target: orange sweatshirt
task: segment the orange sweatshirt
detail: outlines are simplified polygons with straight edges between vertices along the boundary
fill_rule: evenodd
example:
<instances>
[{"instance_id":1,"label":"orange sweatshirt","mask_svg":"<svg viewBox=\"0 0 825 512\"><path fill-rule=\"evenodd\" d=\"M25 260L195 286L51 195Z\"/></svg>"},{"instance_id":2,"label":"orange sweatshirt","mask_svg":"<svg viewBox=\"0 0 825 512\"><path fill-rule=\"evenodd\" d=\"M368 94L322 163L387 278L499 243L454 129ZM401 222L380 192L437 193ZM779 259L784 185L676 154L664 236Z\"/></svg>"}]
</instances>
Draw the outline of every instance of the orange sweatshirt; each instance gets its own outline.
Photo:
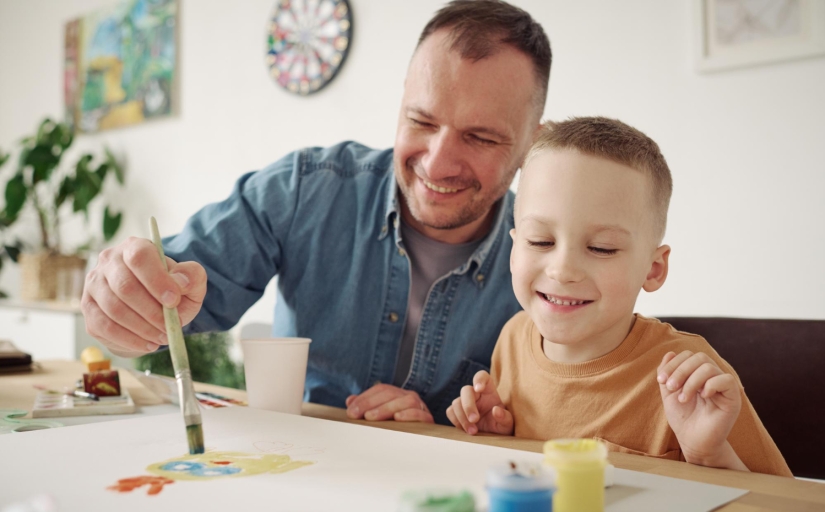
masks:
<instances>
[{"instance_id":1,"label":"orange sweatshirt","mask_svg":"<svg viewBox=\"0 0 825 512\"><path fill-rule=\"evenodd\" d=\"M522 311L513 317L503 328L492 357L491 373L504 404L515 417L515 436L543 440L558 438L598 438L605 441L609 450L676 460L684 460L678 441L667 421L656 376L657 368L666 353L688 350L707 354L726 372L738 377L734 371L702 337L677 331L669 324L638 315L631 331L622 343L610 353L591 361L575 364L554 363L544 355L541 335L528 315ZM743 390L741 412L727 440L750 471L786 476L792 475L780 452L759 419Z\"/></svg>"}]
</instances>

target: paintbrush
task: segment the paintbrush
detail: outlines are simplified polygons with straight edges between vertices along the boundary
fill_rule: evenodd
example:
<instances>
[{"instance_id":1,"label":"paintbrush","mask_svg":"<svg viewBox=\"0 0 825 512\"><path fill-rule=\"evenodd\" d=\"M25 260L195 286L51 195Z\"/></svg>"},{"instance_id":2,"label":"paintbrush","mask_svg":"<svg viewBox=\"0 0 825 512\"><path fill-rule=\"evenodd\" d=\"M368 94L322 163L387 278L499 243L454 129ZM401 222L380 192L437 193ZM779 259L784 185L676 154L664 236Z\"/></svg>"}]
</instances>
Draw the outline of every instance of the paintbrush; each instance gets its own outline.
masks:
<instances>
[{"instance_id":1,"label":"paintbrush","mask_svg":"<svg viewBox=\"0 0 825 512\"><path fill-rule=\"evenodd\" d=\"M177 309L163 307L164 318L170 352L178 388L179 401L186 426L187 437L190 454L199 454L204 452L204 443L201 414L194 391L188 357ZM151 216L150 225L152 240L159 254L164 270L168 271L166 259L163 249L156 220Z\"/></svg>"}]
</instances>

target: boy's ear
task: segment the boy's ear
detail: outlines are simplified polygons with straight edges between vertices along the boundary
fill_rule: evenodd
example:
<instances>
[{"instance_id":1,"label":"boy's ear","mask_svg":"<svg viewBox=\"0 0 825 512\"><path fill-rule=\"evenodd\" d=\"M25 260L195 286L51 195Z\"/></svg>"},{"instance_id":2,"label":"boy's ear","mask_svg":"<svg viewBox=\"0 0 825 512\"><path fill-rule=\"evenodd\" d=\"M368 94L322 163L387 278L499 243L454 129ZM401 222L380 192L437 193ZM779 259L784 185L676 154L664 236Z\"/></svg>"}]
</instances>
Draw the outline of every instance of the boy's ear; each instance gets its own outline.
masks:
<instances>
[{"instance_id":1,"label":"boy's ear","mask_svg":"<svg viewBox=\"0 0 825 512\"><path fill-rule=\"evenodd\" d=\"M511 228L511 229L509 233L513 242L512 249L511 247L510 262L510 267L511 275L513 272L513 259L515 250L515 246L516 232L515 228Z\"/></svg>"},{"instance_id":2,"label":"boy's ear","mask_svg":"<svg viewBox=\"0 0 825 512\"><path fill-rule=\"evenodd\" d=\"M668 262L671 249L668 245L661 245L654 253L650 269L643 285L643 289L648 292L653 292L662 287L665 282L668 272Z\"/></svg>"}]
</instances>

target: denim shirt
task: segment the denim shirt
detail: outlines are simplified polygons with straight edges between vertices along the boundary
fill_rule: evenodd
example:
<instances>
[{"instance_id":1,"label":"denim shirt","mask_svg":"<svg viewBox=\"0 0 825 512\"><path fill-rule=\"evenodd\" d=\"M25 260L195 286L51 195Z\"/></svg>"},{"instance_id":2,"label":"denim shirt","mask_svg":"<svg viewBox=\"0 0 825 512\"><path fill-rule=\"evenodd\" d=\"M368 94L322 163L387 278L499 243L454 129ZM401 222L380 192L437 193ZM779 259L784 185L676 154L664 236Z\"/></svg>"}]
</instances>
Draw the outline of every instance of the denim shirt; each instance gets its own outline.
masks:
<instances>
[{"instance_id":1,"label":"denim shirt","mask_svg":"<svg viewBox=\"0 0 825 512\"><path fill-rule=\"evenodd\" d=\"M187 333L230 329L262 295L269 280L278 275L273 336L311 337L304 400L343 408L346 396L363 392L377 382L392 382L405 322L410 282L410 264L399 229L399 198L393 171L393 150L374 150L351 141L327 148L310 148L294 152L260 171L241 176L228 199L205 207L189 219L182 233L163 240L166 255L177 261L195 260L205 267L208 277L207 293L201 311L185 329ZM521 309L512 291L509 264L514 194L510 192L495 206L497 213L490 233L466 262L435 282L425 302L408 378L402 387L416 391L427 404L437 422L448 423L445 410L478 370L488 370L494 345L505 322Z\"/></svg>"}]
</instances>

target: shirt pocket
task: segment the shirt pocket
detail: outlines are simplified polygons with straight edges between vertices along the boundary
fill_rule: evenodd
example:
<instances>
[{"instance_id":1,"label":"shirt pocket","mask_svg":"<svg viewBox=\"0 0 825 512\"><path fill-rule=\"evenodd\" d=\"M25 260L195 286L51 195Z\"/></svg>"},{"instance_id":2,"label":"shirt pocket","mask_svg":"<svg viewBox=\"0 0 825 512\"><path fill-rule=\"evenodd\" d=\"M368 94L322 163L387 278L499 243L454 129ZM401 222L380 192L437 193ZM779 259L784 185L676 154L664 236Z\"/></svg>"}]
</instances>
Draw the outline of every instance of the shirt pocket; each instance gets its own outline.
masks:
<instances>
[{"instance_id":1,"label":"shirt pocket","mask_svg":"<svg viewBox=\"0 0 825 512\"><path fill-rule=\"evenodd\" d=\"M479 371L485 371L489 373L490 367L469 359L463 358L460 363L457 371L446 387L436 393L428 403L431 412L436 423L447 425L452 425L446 415L446 411L452 403L454 399L459 397L461 388L466 385L472 385L474 375Z\"/></svg>"},{"instance_id":2,"label":"shirt pocket","mask_svg":"<svg viewBox=\"0 0 825 512\"><path fill-rule=\"evenodd\" d=\"M605 443L609 451L614 452L631 454L654 458L678 461L683 460L681 457L682 454L680 449L669 450L662 453L649 453L625 447L602 438L596 437L594 438Z\"/></svg>"}]
</instances>

